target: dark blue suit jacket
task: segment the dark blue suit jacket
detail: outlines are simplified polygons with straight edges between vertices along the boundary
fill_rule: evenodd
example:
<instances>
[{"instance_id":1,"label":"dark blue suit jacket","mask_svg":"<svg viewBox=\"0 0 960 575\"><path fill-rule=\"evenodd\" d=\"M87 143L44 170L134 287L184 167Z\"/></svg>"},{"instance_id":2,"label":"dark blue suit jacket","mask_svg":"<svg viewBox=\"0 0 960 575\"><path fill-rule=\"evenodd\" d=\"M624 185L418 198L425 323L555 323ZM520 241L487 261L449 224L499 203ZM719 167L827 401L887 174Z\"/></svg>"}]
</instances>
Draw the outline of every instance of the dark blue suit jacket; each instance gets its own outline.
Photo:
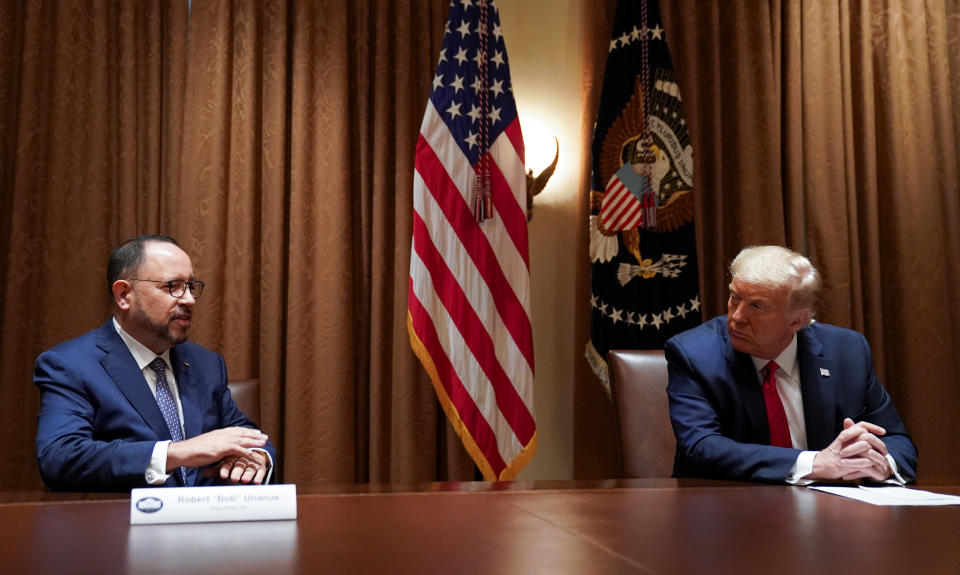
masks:
<instances>
[{"instance_id":1,"label":"dark blue suit jacket","mask_svg":"<svg viewBox=\"0 0 960 575\"><path fill-rule=\"evenodd\" d=\"M670 339L664 346L670 376L667 390L671 420L677 440L674 475L741 480L784 482L801 451L795 449L770 446L765 404L757 375L749 355L736 351L729 341L726 316L720 316ZM858 332L817 322L799 330L797 351L808 449L818 451L828 446L842 430L844 418L870 422L885 428L886 435L881 437L904 479L912 481L916 474L917 452L892 402L874 372L871 353L866 339Z\"/></svg>"},{"instance_id":2,"label":"dark blue suit jacket","mask_svg":"<svg viewBox=\"0 0 960 575\"><path fill-rule=\"evenodd\" d=\"M75 339L62 343L40 355L35 364L34 381L42 393L36 441L38 461L42 478L50 488L65 490L123 490L146 486L145 472L156 442L172 439L157 403L134 359L110 319L101 327ZM193 343L187 342L171 348L170 358L182 405L185 437L189 438L220 428L235 426L257 428L256 424L241 413L230 396L224 360L221 356ZM215 484L216 479L203 477L199 469L188 469L187 485ZM276 461L275 449L269 442L265 448ZM175 476L171 476L165 485L176 486Z\"/></svg>"}]
</instances>

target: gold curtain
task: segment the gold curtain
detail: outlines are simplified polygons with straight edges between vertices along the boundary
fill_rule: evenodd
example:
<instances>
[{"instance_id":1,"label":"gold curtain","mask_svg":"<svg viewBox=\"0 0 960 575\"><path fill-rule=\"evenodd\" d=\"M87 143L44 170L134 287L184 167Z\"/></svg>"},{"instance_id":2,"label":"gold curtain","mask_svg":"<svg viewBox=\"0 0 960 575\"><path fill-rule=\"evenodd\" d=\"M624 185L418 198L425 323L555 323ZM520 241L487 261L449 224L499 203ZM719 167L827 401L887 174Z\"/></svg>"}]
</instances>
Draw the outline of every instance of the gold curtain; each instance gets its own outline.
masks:
<instances>
[{"instance_id":1,"label":"gold curtain","mask_svg":"<svg viewBox=\"0 0 960 575\"><path fill-rule=\"evenodd\" d=\"M409 482L473 478L472 464L444 421L430 385L410 352L405 327L414 149L447 13L447 1L234 2L214 1L136 3L102 0L83 3L6 2L0 18L0 143L0 237L6 246L0 255L0 434L0 486L15 488L39 488L33 443L38 394L31 382L32 361L43 349L100 325L110 313L104 282L105 255L122 239L143 232L169 233L181 241L208 287L199 305L192 339L224 354L232 378L261 378L263 425L279 448L285 482Z\"/></svg>"},{"instance_id":2,"label":"gold curtain","mask_svg":"<svg viewBox=\"0 0 960 575\"><path fill-rule=\"evenodd\" d=\"M825 278L818 319L862 331L871 343L875 365L920 450L920 480L960 476L960 462L954 453L960 431L960 389L952 379L960 370L960 275L955 264L960 255L960 0L940 0L872 2L865 0L731 1L659 0L694 147L696 192L696 216L704 318L725 313L727 264L743 245L778 242L808 254ZM604 476L615 472L615 458L583 440L582 429L612 445L608 411L595 390L596 382L582 364L577 384L575 468L578 476ZM601 78L616 2L611 0L598 10L589 2L584 55L584 77ZM584 87L587 122L596 111L600 80ZM588 270L581 266L578 286L586 294ZM580 314L577 333L584 334L586 314Z\"/></svg>"},{"instance_id":3,"label":"gold curtain","mask_svg":"<svg viewBox=\"0 0 960 575\"><path fill-rule=\"evenodd\" d=\"M175 164L174 127L182 101L183 62L187 15L183 2L73 2L57 3L9 1L0 10L0 190L0 383L0 486L38 487L34 442L39 395L32 384L32 363L41 350L100 325L110 314L105 282L105 259L111 245L142 230L158 230L170 167Z\"/></svg>"}]
</instances>

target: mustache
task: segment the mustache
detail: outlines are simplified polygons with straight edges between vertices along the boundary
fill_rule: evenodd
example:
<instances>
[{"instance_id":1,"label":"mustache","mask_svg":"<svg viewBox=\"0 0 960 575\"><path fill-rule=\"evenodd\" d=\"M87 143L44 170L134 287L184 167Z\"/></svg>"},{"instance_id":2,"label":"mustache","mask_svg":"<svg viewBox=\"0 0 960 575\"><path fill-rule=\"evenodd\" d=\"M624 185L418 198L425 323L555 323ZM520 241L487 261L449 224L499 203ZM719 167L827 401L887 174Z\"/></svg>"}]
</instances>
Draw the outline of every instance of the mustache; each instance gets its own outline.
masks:
<instances>
[{"instance_id":1,"label":"mustache","mask_svg":"<svg viewBox=\"0 0 960 575\"><path fill-rule=\"evenodd\" d=\"M188 320L192 318L192 310L187 309L183 310L177 310L171 317L171 319L188 319Z\"/></svg>"}]
</instances>

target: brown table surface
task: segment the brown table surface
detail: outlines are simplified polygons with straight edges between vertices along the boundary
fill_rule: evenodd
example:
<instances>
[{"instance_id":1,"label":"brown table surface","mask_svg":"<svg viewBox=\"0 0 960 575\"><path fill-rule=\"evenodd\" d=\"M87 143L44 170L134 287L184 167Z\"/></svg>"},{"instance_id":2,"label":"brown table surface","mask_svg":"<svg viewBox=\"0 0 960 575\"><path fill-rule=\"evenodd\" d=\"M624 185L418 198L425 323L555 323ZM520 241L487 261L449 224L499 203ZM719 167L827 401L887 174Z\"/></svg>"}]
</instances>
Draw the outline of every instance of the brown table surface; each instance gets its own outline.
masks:
<instances>
[{"instance_id":1,"label":"brown table surface","mask_svg":"<svg viewBox=\"0 0 960 575\"><path fill-rule=\"evenodd\" d=\"M298 486L298 517L296 521L129 526L129 495L0 492L0 573L259 573L814 573L960 573L960 507L879 507L803 488L689 480L622 480L614 481L481 483L440 483L421 486L349 486ZM937 492L960 494L960 485L921 485Z\"/></svg>"}]
</instances>

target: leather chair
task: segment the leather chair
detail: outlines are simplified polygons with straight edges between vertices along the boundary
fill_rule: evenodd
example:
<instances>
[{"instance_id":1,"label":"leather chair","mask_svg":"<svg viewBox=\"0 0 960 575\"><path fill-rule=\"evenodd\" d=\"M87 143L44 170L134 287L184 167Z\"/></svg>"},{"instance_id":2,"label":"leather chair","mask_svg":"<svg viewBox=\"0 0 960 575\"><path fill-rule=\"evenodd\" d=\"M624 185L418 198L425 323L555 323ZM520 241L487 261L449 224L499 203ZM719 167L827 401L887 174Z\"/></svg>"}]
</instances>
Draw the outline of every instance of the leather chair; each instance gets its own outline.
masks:
<instances>
[{"instance_id":1,"label":"leather chair","mask_svg":"<svg viewBox=\"0 0 960 575\"><path fill-rule=\"evenodd\" d=\"M260 419L260 404L259 383L259 379L244 379L240 380L229 380L228 385L231 395L240 410L250 419L259 425L262 423Z\"/></svg>"},{"instance_id":2,"label":"leather chair","mask_svg":"<svg viewBox=\"0 0 960 575\"><path fill-rule=\"evenodd\" d=\"M620 476L624 478L671 478L676 443L669 416L666 389L668 379L667 364L662 350L611 350L608 354L608 364L617 435Z\"/></svg>"}]
</instances>

